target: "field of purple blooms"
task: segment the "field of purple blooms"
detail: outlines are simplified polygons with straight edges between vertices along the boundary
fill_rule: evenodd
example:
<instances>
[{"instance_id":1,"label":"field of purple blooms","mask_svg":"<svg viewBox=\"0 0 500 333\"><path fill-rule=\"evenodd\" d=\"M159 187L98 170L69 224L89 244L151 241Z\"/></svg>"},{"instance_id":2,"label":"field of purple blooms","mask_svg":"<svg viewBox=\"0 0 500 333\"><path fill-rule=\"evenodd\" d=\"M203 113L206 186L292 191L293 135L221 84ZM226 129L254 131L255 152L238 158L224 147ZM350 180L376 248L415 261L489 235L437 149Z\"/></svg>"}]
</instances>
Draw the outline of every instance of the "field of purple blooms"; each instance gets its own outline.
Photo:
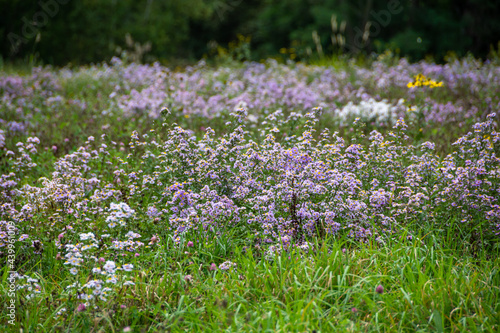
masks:
<instances>
[{"instance_id":1,"label":"field of purple blooms","mask_svg":"<svg viewBox=\"0 0 500 333\"><path fill-rule=\"evenodd\" d=\"M5 68L0 74L0 247L2 283L1 331L52 331L283 331L497 331L500 326L500 131L500 61L484 61L468 58L440 65L382 58L363 67L352 61L329 67L271 61L212 67L202 62L192 67L173 69L158 65L127 64L116 58L109 64L72 69L34 68L24 72Z\"/></svg>"}]
</instances>

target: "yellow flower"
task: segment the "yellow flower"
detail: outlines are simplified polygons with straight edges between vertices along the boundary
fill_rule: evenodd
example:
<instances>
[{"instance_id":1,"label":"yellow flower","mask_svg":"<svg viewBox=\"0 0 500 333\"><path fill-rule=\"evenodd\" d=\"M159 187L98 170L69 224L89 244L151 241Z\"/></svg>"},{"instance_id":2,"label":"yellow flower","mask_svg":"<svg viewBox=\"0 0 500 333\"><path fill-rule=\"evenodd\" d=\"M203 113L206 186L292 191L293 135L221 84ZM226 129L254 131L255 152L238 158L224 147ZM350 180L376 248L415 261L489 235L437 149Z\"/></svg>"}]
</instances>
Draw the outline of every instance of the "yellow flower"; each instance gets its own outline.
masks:
<instances>
[{"instance_id":1,"label":"yellow flower","mask_svg":"<svg viewBox=\"0 0 500 333\"><path fill-rule=\"evenodd\" d=\"M429 78L427 78L423 75L421 74L417 74L419 75L414 76L414 81L407 84L408 89L409 88L425 86L429 86L431 88L440 87L444 86L442 82L437 82Z\"/></svg>"}]
</instances>

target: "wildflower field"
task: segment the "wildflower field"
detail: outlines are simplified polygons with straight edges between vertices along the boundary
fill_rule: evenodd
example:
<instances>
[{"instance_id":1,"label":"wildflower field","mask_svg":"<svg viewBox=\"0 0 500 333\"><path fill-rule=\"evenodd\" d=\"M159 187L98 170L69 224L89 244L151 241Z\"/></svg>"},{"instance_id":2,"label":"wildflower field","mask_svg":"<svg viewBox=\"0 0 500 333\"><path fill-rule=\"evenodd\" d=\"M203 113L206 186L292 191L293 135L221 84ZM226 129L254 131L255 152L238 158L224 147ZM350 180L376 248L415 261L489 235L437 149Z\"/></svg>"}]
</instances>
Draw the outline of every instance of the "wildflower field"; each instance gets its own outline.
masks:
<instances>
[{"instance_id":1,"label":"wildflower field","mask_svg":"<svg viewBox=\"0 0 500 333\"><path fill-rule=\"evenodd\" d=\"M347 61L331 67L269 61L213 67L203 62L182 69L127 63L115 58L110 63L73 69L42 67L27 70L4 68L0 75L0 228L1 292L0 332L197 332L202 331L303 332L392 331L411 332L494 332L500 331L500 60L481 61L470 57L441 65L383 58L363 66Z\"/></svg>"}]
</instances>

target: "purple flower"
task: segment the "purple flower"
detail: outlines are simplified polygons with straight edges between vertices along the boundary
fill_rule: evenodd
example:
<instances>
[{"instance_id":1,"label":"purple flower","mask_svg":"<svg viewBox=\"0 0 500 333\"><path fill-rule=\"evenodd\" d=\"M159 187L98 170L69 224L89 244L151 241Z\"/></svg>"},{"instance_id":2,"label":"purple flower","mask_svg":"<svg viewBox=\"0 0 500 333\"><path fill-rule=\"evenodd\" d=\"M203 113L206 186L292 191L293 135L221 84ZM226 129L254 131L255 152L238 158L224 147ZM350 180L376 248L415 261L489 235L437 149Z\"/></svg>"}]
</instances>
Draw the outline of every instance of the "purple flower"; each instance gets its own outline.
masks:
<instances>
[{"instance_id":1,"label":"purple flower","mask_svg":"<svg viewBox=\"0 0 500 333\"><path fill-rule=\"evenodd\" d=\"M378 285L376 288L376 292L379 294L382 294L384 291L384 289L382 285Z\"/></svg>"},{"instance_id":2,"label":"purple flower","mask_svg":"<svg viewBox=\"0 0 500 333\"><path fill-rule=\"evenodd\" d=\"M82 312L86 310L86 308L85 304L81 303L80 303L77 308L77 310L76 308L77 312Z\"/></svg>"},{"instance_id":3,"label":"purple flower","mask_svg":"<svg viewBox=\"0 0 500 333\"><path fill-rule=\"evenodd\" d=\"M188 241L187 243L187 247L193 247L194 245L195 244L191 241Z\"/></svg>"}]
</instances>

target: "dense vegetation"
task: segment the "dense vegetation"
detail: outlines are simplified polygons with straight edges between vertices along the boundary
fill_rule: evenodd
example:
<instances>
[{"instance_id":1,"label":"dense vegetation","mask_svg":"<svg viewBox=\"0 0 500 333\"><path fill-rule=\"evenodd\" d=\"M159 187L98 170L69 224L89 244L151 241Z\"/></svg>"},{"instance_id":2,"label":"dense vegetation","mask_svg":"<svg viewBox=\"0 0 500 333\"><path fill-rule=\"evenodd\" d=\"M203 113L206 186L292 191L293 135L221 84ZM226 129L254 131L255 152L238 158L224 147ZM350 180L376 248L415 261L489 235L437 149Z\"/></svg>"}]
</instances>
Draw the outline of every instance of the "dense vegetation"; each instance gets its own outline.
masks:
<instances>
[{"instance_id":1,"label":"dense vegetation","mask_svg":"<svg viewBox=\"0 0 500 333\"><path fill-rule=\"evenodd\" d=\"M413 64L384 55L366 67L347 62L328 67L269 61L262 63L232 63L210 68L205 62L180 70L125 62L116 58L110 63L75 69L32 68L23 73L6 68L0 76L0 236L2 291L0 330L5 331L181 331L406 331L498 331L500 323L500 202L500 135L498 128L500 105L500 62L494 58L484 63L471 57L440 65L423 62ZM14 320L9 315L11 300L16 304Z\"/></svg>"},{"instance_id":2,"label":"dense vegetation","mask_svg":"<svg viewBox=\"0 0 500 333\"><path fill-rule=\"evenodd\" d=\"M210 56L218 53L240 34L251 37L250 53L244 55L249 60L258 60L271 56L283 59L308 60L325 55L350 54L368 54L389 49L414 61L430 55L440 62L450 51L460 56L469 52L484 58L499 41L500 29L500 5L499 1L465 0L420 1L398 0L345 1L339 0L318 1L314 0L188 0L176 1L128 0L116 1L112 0L92 1L43 0L34 5L32 1L20 0L0 0L0 53L3 59L14 60L34 58L47 64L64 65L106 61L124 50L141 50L141 55L148 54L143 60L199 59L204 55Z\"/></svg>"}]
</instances>

